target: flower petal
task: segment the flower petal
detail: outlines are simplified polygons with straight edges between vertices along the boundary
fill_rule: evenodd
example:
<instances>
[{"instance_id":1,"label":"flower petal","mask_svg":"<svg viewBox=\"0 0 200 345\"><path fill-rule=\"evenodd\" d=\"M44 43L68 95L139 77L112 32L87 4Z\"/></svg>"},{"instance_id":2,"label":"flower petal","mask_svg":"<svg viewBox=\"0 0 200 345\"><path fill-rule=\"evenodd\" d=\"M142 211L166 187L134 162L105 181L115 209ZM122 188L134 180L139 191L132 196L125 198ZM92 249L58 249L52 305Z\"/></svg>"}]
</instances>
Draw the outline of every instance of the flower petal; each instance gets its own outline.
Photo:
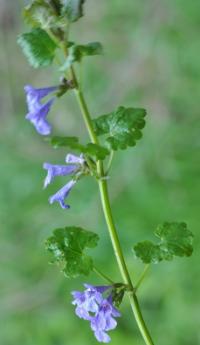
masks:
<instances>
[{"instance_id":1,"label":"flower petal","mask_svg":"<svg viewBox=\"0 0 200 345\"><path fill-rule=\"evenodd\" d=\"M86 298L85 295L85 293L83 292L78 291L74 291L70 294L72 294L74 298L74 301L72 301L72 304L76 305L80 305L84 303Z\"/></svg>"},{"instance_id":2,"label":"flower petal","mask_svg":"<svg viewBox=\"0 0 200 345\"><path fill-rule=\"evenodd\" d=\"M26 119L30 120L32 122L36 129L38 133L43 135L47 135L51 133L51 125L46 121L46 117L54 101L55 97L54 97L44 104L41 103L41 99L54 91L59 88L56 86L44 88L37 89L33 87L30 85L26 85L24 89L26 93L26 98L28 109L28 114L26 115Z\"/></svg>"},{"instance_id":3,"label":"flower petal","mask_svg":"<svg viewBox=\"0 0 200 345\"><path fill-rule=\"evenodd\" d=\"M53 181L54 177L59 176L66 176L75 173L77 169L77 166L75 165L65 166L67 165L53 165L49 163L44 163L43 166L43 168L47 170L48 172L44 182L44 188L46 188L48 184L49 184Z\"/></svg>"},{"instance_id":4,"label":"flower petal","mask_svg":"<svg viewBox=\"0 0 200 345\"><path fill-rule=\"evenodd\" d=\"M67 154L66 159L66 163L80 164L83 165L85 161L82 154L79 156L77 156L73 154Z\"/></svg>"},{"instance_id":5,"label":"flower petal","mask_svg":"<svg viewBox=\"0 0 200 345\"><path fill-rule=\"evenodd\" d=\"M100 304L103 300L103 298L102 294L95 289L95 287L91 287L91 288L86 289L85 293L88 298L88 299L92 299L92 297L95 301L96 299L96 302Z\"/></svg>"},{"instance_id":6,"label":"flower petal","mask_svg":"<svg viewBox=\"0 0 200 345\"><path fill-rule=\"evenodd\" d=\"M108 334L101 330L98 330L97 332L96 330L94 334L96 338L99 342L108 343L109 343L111 339L108 335Z\"/></svg>"},{"instance_id":7,"label":"flower petal","mask_svg":"<svg viewBox=\"0 0 200 345\"><path fill-rule=\"evenodd\" d=\"M78 306L77 308L76 306L75 312L78 317L83 319L86 320L90 320L91 318L88 312L83 308Z\"/></svg>"},{"instance_id":8,"label":"flower petal","mask_svg":"<svg viewBox=\"0 0 200 345\"><path fill-rule=\"evenodd\" d=\"M39 101L43 98L50 94L58 89L58 86L47 87L43 88L35 88L31 85L26 85L24 88L27 98L27 103L33 99L33 98L38 100Z\"/></svg>"},{"instance_id":9,"label":"flower petal","mask_svg":"<svg viewBox=\"0 0 200 345\"><path fill-rule=\"evenodd\" d=\"M64 209L70 208L70 206L66 204L65 203L65 199L68 195L73 187L76 183L76 181L75 180L71 180L62 188L55 194L49 198L49 203L51 204L55 202L55 201L59 202L61 207Z\"/></svg>"},{"instance_id":10,"label":"flower petal","mask_svg":"<svg viewBox=\"0 0 200 345\"><path fill-rule=\"evenodd\" d=\"M88 289L94 290L102 294L103 293L109 289L110 289L114 286L110 285L104 286L94 286L90 284L84 284L84 286Z\"/></svg>"},{"instance_id":11,"label":"flower petal","mask_svg":"<svg viewBox=\"0 0 200 345\"><path fill-rule=\"evenodd\" d=\"M106 326L106 320L103 313L99 313L94 317L92 318L91 323L91 329L94 331L101 330L105 330Z\"/></svg>"},{"instance_id":12,"label":"flower petal","mask_svg":"<svg viewBox=\"0 0 200 345\"><path fill-rule=\"evenodd\" d=\"M109 331L107 330L112 330L112 329L116 328L117 324L116 320L110 316L106 318L106 325L104 329L104 330Z\"/></svg>"},{"instance_id":13,"label":"flower petal","mask_svg":"<svg viewBox=\"0 0 200 345\"><path fill-rule=\"evenodd\" d=\"M112 306L112 315L115 317L120 317L121 315L121 314L116 308Z\"/></svg>"},{"instance_id":14,"label":"flower petal","mask_svg":"<svg viewBox=\"0 0 200 345\"><path fill-rule=\"evenodd\" d=\"M97 303L95 299L95 296L90 299L86 299L85 303L84 304L85 309L86 309L90 312L94 313L98 312L98 310L99 308Z\"/></svg>"},{"instance_id":15,"label":"flower petal","mask_svg":"<svg viewBox=\"0 0 200 345\"><path fill-rule=\"evenodd\" d=\"M30 112L26 115L26 119L28 119L35 127L38 133L43 135L47 135L51 133L51 125L47 122L46 117L54 101L54 99L51 99L45 104L35 108L34 111Z\"/></svg>"}]
</instances>

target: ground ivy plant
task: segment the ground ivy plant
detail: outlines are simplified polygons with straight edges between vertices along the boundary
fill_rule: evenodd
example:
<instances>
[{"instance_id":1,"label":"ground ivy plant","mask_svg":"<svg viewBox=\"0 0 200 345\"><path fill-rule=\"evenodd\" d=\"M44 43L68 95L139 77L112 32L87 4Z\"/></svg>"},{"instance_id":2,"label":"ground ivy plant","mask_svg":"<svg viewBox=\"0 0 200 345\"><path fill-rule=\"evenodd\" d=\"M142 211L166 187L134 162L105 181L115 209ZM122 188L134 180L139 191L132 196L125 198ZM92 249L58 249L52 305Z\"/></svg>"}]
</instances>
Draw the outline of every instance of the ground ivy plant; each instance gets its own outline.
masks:
<instances>
[{"instance_id":1,"label":"ground ivy plant","mask_svg":"<svg viewBox=\"0 0 200 345\"><path fill-rule=\"evenodd\" d=\"M58 176L69 176L69 181L53 195L49 197L49 204L57 203L61 206L64 212L70 212L66 199L73 188L78 188L79 180L88 175L95 179L100 194L103 211L118 267L121 274L122 282L116 282L114 277L108 277L106 272L101 272L89 253L98 245L99 235L77 225L54 230L52 236L46 240L46 248L52 255L52 261L58 264L66 277L74 278L80 275L88 276L92 271L101 276L102 280L107 282L107 285L95 286L88 283L84 285L84 291L72 291L73 299L72 303L75 307L75 312L78 317L88 321L96 339L100 342L108 343L111 339L107 332L117 327L117 318L121 316L119 309L125 295L127 295L137 324L145 343L149 345L154 345L152 338L143 318L137 296L137 291L150 264L156 264L164 260L170 261L175 257L191 256L193 250L192 245L193 235L184 222L165 222L157 227L154 233L158 240L140 242L132 246L133 255L144 263L144 270L136 283L132 281L124 256L113 217L108 190L108 176L114 152L135 146L142 136L142 131L145 125L146 110L142 108L120 106L112 111L93 119L91 115L82 90L76 69L78 64L83 63L85 57L102 54L103 48L100 42L80 43L73 42L69 36L70 27L83 16L85 0L34 0L24 8L24 16L26 23L30 25L31 30L19 36L18 42L32 67L36 68L55 65L60 75L58 85L37 87L26 84L25 89L28 111L26 119L30 121L40 135L47 137L46 143L57 148L66 147L66 155L63 165L55 165L45 161L43 168L48 172L44 183L45 189ZM48 113L53 110L53 104L59 101L60 97L64 97L67 92L75 95L82 114L84 124L88 132L89 140L85 145L72 132L70 136L62 137L55 135L52 125L47 120Z\"/></svg>"}]
</instances>

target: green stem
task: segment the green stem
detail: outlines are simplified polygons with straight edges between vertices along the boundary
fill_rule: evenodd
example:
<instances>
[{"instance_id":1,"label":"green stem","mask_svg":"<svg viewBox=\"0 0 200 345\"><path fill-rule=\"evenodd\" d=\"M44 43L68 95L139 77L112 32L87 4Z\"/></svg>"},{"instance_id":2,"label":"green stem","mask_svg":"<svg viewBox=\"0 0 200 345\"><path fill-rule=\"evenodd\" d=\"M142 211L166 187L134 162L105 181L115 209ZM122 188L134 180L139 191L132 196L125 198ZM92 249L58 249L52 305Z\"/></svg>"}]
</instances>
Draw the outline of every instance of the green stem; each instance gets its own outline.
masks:
<instances>
[{"instance_id":1,"label":"green stem","mask_svg":"<svg viewBox=\"0 0 200 345\"><path fill-rule=\"evenodd\" d=\"M101 179L100 181L99 179L99 186L101 198L102 205L104 214L109 231L111 240L120 271L125 284L129 285L130 288L133 292L133 287L129 274L124 258L121 247L117 232L115 227L113 218L109 201L108 191L107 186L107 182L105 179ZM102 175L103 169L103 165L100 161L98 164L98 169L100 174L101 173Z\"/></svg>"},{"instance_id":2,"label":"green stem","mask_svg":"<svg viewBox=\"0 0 200 345\"><path fill-rule=\"evenodd\" d=\"M107 276L102 272L94 266L93 267L93 271L102 278L110 284L113 285L114 283L114 281L113 281Z\"/></svg>"},{"instance_id":3,"label":"green stem","mask_svg":"<svg viewBox=\"0 0 200 345\"><path fill-rule=\"evenodd\" d=\"M129 298L132 310L139 329L144 340L146 344L147 345L154 345L154 343L149 332L144 320L142 314L139 304L136 294L132 294L128 296L130 297Z\"/></svg>"},{"instance_id":4,"label":"green stem","mask_svg":"<svg viewBox=\"0 0 200 345\"><path fill-rule=\"evenodd\" d=\"M104 214L108 228L111 240L116 258L124 283L129 285L129 290L128 294L130 302L137 324L142 335L146 345L154 345L153 341L147 328L142 315L140 308L130 276L127 268L121 247L116 228L114 222L110 205L107 185L107 181L102 178L98 180L100 192L102 205ZM75 91L76 95L83 117L85 124L89 134L90 138L93 143L98 144L98 139L94 131L91 117L86 103L83 95L82 91L77 88ZM97 167L98 172L99 176L103 177L105 176L103 163L99 160Z\"/></svg>"},{"instance_id":5,"label":"green stem","mask_svg":"<svg viewBox=\"0 0 200 345\"><path fill-rule=\"evenodd\" d=\"M114 223L111 210L108 193L107 186L107 181L103 180L104 181L99 181L101 197L104 213L109 231L114 250L115 254L118 264L124 283L128 284L130 288L128 294L131 306L133 312L137 323L146 345L152 345L154 344L150 334L148 330L142 315L138 301L135 292L124 258L120 244L116 229Z\"/></svg>"},{"instance_id":6,"label":"green stem","mask_svg":"<svg viewBox=\"0 0 200 345\"><path fill-rule=\"evenodd\" d=\"M113 160L114 154L114 150L112 150L110 154L109 160L106 168L106 176L108 174Z\"/></svg>"},{"instance_id":7,"label":"green stem","mask_svg":"<svg viewBox=\"0 0 200 345\"><path fill-rule=\"evenodd\" d=\"M78 89L75 89L76 96L82 113L85 124L91 140L93 143L98 144L98 140L95 133L93 129L93 126L89 111L83 95L82 91Z\"/></svg>"},{"instance_id":8,"label":"green stem","mask_svg":"<svg viewBox=\"0 0 200 345\"><path fill-rule=\"evenodd\" d=\"M148 270L149 270L150 265L148 264L146 265L145 265L144 269L141 275L138 280L138 281L135 286L135 290L139 290L138 289L144 279L146 275Z\"/></svg>"}]
</instances>

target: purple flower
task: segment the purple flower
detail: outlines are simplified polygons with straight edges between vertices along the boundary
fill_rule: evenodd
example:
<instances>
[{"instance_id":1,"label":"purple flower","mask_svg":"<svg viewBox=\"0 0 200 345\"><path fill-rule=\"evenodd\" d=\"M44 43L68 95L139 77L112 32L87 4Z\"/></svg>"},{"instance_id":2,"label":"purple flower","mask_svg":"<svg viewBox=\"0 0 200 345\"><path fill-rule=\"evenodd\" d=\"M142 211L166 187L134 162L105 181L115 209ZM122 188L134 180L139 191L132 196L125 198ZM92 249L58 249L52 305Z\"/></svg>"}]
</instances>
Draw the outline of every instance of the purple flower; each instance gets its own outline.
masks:
<instances>
[{"instance_id":1,"label":"purple flower","mask_svg":"<svg viewBox=\"0 0 200 345\"><path fill-rule=\"evenodd\" d=\"M88 320L92 319L89 313L89 312L93 312L93 313L97 312L99 308L99 304L103 301L102 293L110 288L110 286L104 286L96 287L88 284L84 284L85 288L87 289L83 292L77 291L73 291L72 294L75 300L71 303L77 306L75 310L76 315L81 318Z\"/></svg>"},{"instance_id":2,"label":"purple flower","mask_svg":"<svg viewBox=\"0 0 200 345\"><path fill-rule=\"evenodd\" d=\"M67 209L71 207L65 203L65 199L69 194L71 190L76 183L76 181L75 180L71 180L55 194L49 198L49 203L51 204L55 202L56 201L60 203L60 205L63 209Z\"/></svg>"},{"instance_id":3,"label":"purple flower","mask_svg":"<svg viewBox=\"0 0 200 345\"><path fill-rule=\"evenodd\" d=\"M44 182L44 188L45 188L53 181L56 176L64 176L77 174L77 176L81 174L81 169L82 169L85 162L83 155L77 156L72 154L68 154L66 158L66 162L71 165L54 165L49 163L45 163L43 164L43 168L47 170L47 175ZM77 180L74 179L70 181L62 188L55 194L49 198L49 200L50 204L51 204L56 201L60 203L61 207L64 209L66 209L70 207L69 205L65 204L65 199L77 181Z\"/></svg>"},{"instance_id":4,"label":"purple flower","mask_svg":"<svg viewBox=\"0 0 200 345\"><path fill-rule=\"evenodd\" d=\"M41 103L41 100L48 95L53 92L57 90L58 88L57 86L53 87L41 88L36 89L30 85L26 85L24 89L25 90L28 109L28 114L27 112L26 119L28 119L34 125L38 133L42 135L47 135L51 133L51 126L46 119L46 118L51 107L55 99L55 97L51 98L47 103Z\"/></svg>"},{"instance_id":5,"label":"purple flower","mask_svg":"<svg viewBox=\"0 0 200 345\"><path fill-rule=\"evenodd\" d=\"M100 342L108 343L110 340L110 338L106 332L113 329L118 325L114 317L119 317L120 315L119 311L113 306L112 297L112 291L108 298L103 297L103 293L114 288L111 286L93 286L85 283L86 290L82 292L76 291L72 292L74 299L72 303L76 306L75 312L77 316L86 320L90 321L91 328L94 332L96 339Z\"/></svg>"},{"instance_id":6,"label":"purple flower","mask_svg":"<svg viewBox=\"0 0 200 345\"><path fill-rule=\"evenodd\" d=\"M44 163L42 167L48 171L47 174L46 178L44 182L44 188L46 188L48 184L50 184L53 180L55 176L64 176L69 175L74 173L78 170L78 166L76 165L53 165L49 163Z\"/></svg>"},{"instance_id":7,"label":"purple flower","mask_svg":"<svg viewBox=\"0 0 200 345\"><path fill-rule=\"evenodd\" d=\"M114 317L118 317L121 315L120 314L117 309L113 306L111 296L108 298L103 300L99 307L98 313L96 313L95 317L92 318L91 323L91 327L97 340L100 342L108 343L111 340L107 333L105 332L113 329L117 326L117 323Z\"/></svg>"},{"instance_id":8,"label":"purple flower","mask_svg":"<svg viewBox=\"0 0 200 345\"><path fill-rule=\"evenodd\" d=\"M76 305L75 314L80 318L82 318L86 320L90 320L91 316L90 316L89 312L93 312L93 313L98 311L98 307L97 300L100 300L101 298L101 294L99 294L95 291L92 291L90 292L86 290L85 292L81 292L77 291L72 292L73 298L74 296L74 302L73 300L72 304Z\"/></svg>"},{"instance_id":9,"label":"purple flower","mask_svg":"<svg viewBox=\"0 0 200 345\"><path fill-rule=\"evenodd\" d=\"M83 157L83 154L82 154L79 156L77 156L73 154L67 154L65 161L66 159L66 163L78 164L83 165L85 161Z\"/></svg>"}]
</instances>

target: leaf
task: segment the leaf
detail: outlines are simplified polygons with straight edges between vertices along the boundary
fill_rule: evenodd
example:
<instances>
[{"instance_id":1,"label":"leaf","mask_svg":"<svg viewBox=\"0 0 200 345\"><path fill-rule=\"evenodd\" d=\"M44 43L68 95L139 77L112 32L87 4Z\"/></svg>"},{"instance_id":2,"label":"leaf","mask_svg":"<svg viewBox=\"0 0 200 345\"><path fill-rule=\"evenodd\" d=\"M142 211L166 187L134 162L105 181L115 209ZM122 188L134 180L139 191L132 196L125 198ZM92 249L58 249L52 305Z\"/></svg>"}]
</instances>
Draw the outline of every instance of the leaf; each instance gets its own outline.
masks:
<instances>
[{"instance_id":1,"label":"leaf","mask_svg":"<svg viewBox=\"0 0 200 345\"><path fill-rule=\"evenodd\" d=\"M66 19L61 16L60 13L60 4L59 0L34 0L28 5L24 8L23 12L24 18L27 24L31 25L33 27L40 27L44 29L53 29L54 31L59 28L61 29L65 29L67 25L67 23Z\"/></svg>"},{"instance_id":2,"label":"leaf","mask_svg":"<svg viewBox=\"0 0 200 345\"><path fill-rule=\"evenodd\" d=\"M55 136L51 138L50 137L50 141L52 145L56 148L61 147L68 147L72 149L80 149L78 148L82 146L79 143L79 139L76 137L65 137Z\"/></svg>"},{"instance_id":3,"label":"leaf","mask_svg":"<svg viewBox=\"0 0 200 345\"><path fill-rule=\"evenodd\" d=\"M83 15L83 6L85 2L85 0L61 0L62 5L63 5L62 9L62 13L65 14L70 22L74 22L81 18Z\"/></svg>"},{"instance_id":4,"label":"leaf","mask_svg":"<svg viewBox=\"0 0 200 345\"><path fill-rule=\"evenodd\" d=\"M171 223L166 222L163 224L158 226L154 234L161 240L157 245L150 241L146 241L140 242L135 245L133 249L136 257L140 258L143 262L147 264L152 262L153 263L157 263L163 260L167 260L168 261L172 260L175 255L180 257L187 256L187 257L192 255L193 249L192 242L193 244L193 235L191 231L187 229L187 225L184 223L173 222Z\"/></svg>"},{"instance_id":5,"label":"leaf","mask_svg":"<svg viewBox=\"0 0 200 345\"><path fill-rule=\"evenodd\" d=\"M87 56L99 55L103 54L103 48L101 43L99 42L90 42L90 43L83 45L79 45L75 46L77 51L79 51L79 54L82 56L80 57Z\"/></svg>"},{"instance_id":6,"label":"leaf","mask_svg":"<svg viewBox=\"0 0 200 345\"><path fill-rule=\"evenodd\" d=\"M34 0L28 5L24 8L23 12L24 18L26 22L34 27L43 26L41 27L46 26L48 27L52 17L53 17L53 14L51 9L48 5L47 3L46 3L42 0Z\"/></svg>"},{"instance_id":7,"label":"leaf","mask_svg":"<svg viewBox=\"0 0 200 345\"><path fill-rule=\"evenodd\" d=\"M37 68L43 66L47 66L51 64L54 58L55 54L56 45L54 42L44 30L37 28L38 29L33 29L32 31L23 34L19 37L18 42L22 49L29 62L33 67Z\"/></svg>"},{"instance_id":8,"label":"leaf","mask_svg":"<svg viewBox=\"0 0 200 345\"><path fill-rule=\"evenodd\" d=\"M134 251L136 256L141 259L144 263L157 263L163 260L163 256L159 245L157 245L150 241L142 241L144 242L139 242L138 244L134 246Z\"/></svg>"},{"instance_id":9,"label":"leaf","mask_svg":"<svg viewBox=\"0 0 200 345\"><path fill-rule=\"evenodd\" d=\"M86 145L84 145L80 144L78 138L76 137L61 137L55 136L50 139L51 143L55 148L60 147L68 147L77 151L84 154L93 156L94 157L98 160L104 160L107 155L109 155L109 150L106 148L102 146L96 144L90 143Z\"/></svg>"},{"instance_id":10,"label":"leaf","mask_svg":"<svg viewBox=\"0 0 200 345\"><path fill-rule=\"evenodd\" d=\"M92 42L84 45L79 45L73 44L69 49L68 56L65 62L61 68L60 67L60 71L64 71L68 68L74 63L77 62L81 62L82 58L86 56L101 55L103 52L103 48L100 42Z\"/></svg>"},{"instance_id":11,"label":"leaf","mask_svg":"<svg viewBox=\"0 0 200 345\"><path fill-rule=\"evenodd\" d=\"M96 247L99 239L99 236L93 232L87 231L79 227L67 227L65 228L57 229L53 231L53 236L49 237L46 242L46 249L52 253L54 257L53 261L60 265L62 270L67 277L72 278L76 277L81 274L88 275L93 268L93 262L92 258L85 253L86 248L92 248Z\"/></svg>"},{"instance_id":12,"label":"leaf","mask_svg":"<svg viewBox=\"0 0 200 345\"><path fill-rule=\"evenodd\" d=\"M136 145L136 141L142 137L141 129L145 126L145 122L144 118L146 114L146 110L139 108L126 108L121 106L117 110L113 112L99 117L93 120L95 131L98 136L105 135L105 139L109 147L114 150L121 149L125 149L129 146L133 146Z\"/></svg>"},{"instance_id":13,"label":"leaf","mask_svg":"<svg viewBox=\"0 0 200 345\"><path fill-rule=\"evenodd\" d=\"M90 155L95 157L100 160L104 160L106 157L106 156L110 154L109 150L106 148L96 144L90 143L88 144L87 144L83 150L83 152Z\"/></svg>"}]
</instances>

